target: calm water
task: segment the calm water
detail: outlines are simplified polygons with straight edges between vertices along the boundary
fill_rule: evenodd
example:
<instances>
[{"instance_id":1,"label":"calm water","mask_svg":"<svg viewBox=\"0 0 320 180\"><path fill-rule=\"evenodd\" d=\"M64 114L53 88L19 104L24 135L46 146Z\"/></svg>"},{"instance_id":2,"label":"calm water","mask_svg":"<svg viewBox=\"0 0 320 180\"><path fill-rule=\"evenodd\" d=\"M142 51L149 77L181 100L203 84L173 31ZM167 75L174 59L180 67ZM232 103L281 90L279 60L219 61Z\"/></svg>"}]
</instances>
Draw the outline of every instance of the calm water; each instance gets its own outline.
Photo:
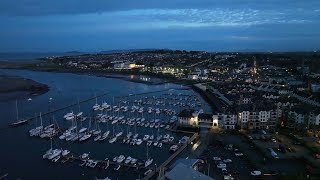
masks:
<instances>
[{"instance_id":1,"label":"calm water","mask_svg":"<svg viewBox=\"0 0 320 180\"><path fill-rule=\"evenodd\" d=\"M50 148L50 141L41 138L29 137L28 130L36 126L36 121L33 121L27 125L16 128L6 128L9 123L16 119L15 100L0 103L0 112L1 116L0 123L0 139L1 143L0 154L0 169L9 173L10 179L90 179L106 177L113 179L134 179L139 178L139 173L143 177L144 170L135 174L123 167L117 172L113 171L113 165L106 170L102 170L98 168L93 169L85 167L79 167L79 162L65 163L52 163L41 158L45 151ZM26 101L27 97L18 100L19 114L20 117L30 117L39 112L45 112L51 109L62 107L99 94L108 93L108 95L97 100L100 104L103 101L110 103L118 101L113 97L124 95L181 87L180 85L170 84L151 86L139 83L135 83L117 79L99 77L84 75L79 75L64 73L39 72L16 70L0 70L0 74L12 75L16 75L32 79L50 86L50 90L48 93L34 97L32 101ZM75 155L79 155L85 152L90 152L90 157L97 159L112 158L121 154L141 159L146 159L146 147L145 143L139 146L132 146L121 144L120 141L114 144L94 142L92 138L84 143L62 141L54 137L54 146L70 150ZM161 148L149 147L149 154L159 166L170 154L168 149L170 145L165 145ZM66 121L62 118L65 113L72 111L78 112L79 106L75 106L53 114L61 128L71 127L71 123ZM88 102L80 104L80 108L87 116L93 116L91 109L96 100L93 100ZM140 138L145 134L157 134L157 129L143 128L136 128ZM153 115L143 115L147 119L159 118L165 120L170 117L163 116L155 117ZM43 117L44 124L48 125L53 118L53 115ZM111 125L101 124L100 127L104 132L108 129L113 130ZM173 93L186 93L190 94L194 92L187 90L174 90ZM120 125L115 127L126 132L127 126ZM158 134L169 133L162 128ZM151 96L159 96L164 93L155 93ZM177 138L184 135L179 135L171 134ZM85 121L83 126L88 126L88 121ZM48 103L51 96L53 98L52 102ZM139 95L136 97L132 96L132 98L140 99ZM129 131L133 131L132 127Z\"/></svg>"}]
</instances>

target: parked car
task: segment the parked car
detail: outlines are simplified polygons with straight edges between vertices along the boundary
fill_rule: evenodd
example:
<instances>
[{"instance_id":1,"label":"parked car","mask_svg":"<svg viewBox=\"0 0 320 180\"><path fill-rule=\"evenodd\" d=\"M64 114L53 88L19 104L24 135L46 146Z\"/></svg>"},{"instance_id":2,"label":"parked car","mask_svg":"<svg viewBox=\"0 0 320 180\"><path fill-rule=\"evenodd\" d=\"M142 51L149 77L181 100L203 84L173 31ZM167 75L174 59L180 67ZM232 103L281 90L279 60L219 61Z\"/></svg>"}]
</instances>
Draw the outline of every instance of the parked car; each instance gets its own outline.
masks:
<instances>
[{"instance_id":1,"label":"parked car","mask_svg":"<svg viewBox=\"0 0 320 180\"><path fill-rule=\"evenodd\" d=\"M222 159L219 157L213 157L213 160L216 161L220 161Z\"/></svg>"},{"instance_id":2,"label":"parked car","mask_svg":"<svg viewBox=\"0 0 320 180\"><path fill-rule=\"evenodd\" d=\"M271 141L275 143L277 142L276 139L272 138Z\"/></svg>"},{"instance_id":3,"label":"parked car","mask_svg":"<svg viewBox=\"0 0 320 180\"><path fill-rule=\"evenodd\" d=\"M293 144L296 145L300 145L302 144L298 141L294 141Z\"/></svg>"},{"instance_id":4,"label":"parked car","mask_svg":"<svg viewBox=\"0 0 320 180\"><path fill-rule=\"evenodd\" d=\"M243 156L243 153L239 152L236 152L235 155L238 156Z\"/></svg>"},{"instance_id":5,"label":"parked car","mask_svg":"<svg viewBox=\"0 0 320 180\"><path fill-rule=\"evenodd\" d=\"M226 168L226 164L219 164L218 163L217 168Z\"/></svg>"},{"instance_id":6,"label":"parked car","mask_svg":"<svg viewBox=\"0 0 320 180\"><path fill-rule=\"evenodd\" d=\"M226 163L231 163L233 161L230 159L224 159L223 162Z\"/></svg>"},{"instance_id":7,"label":"parked car","mask_svg":"<svg viewBox=\"0 0 320 180\"><path fill-rule=\"evenodd\" d=\"M254 176L260 176L262 174L261 171L251 171L251 175Z\"/></svg>"},{"instance_id":8,"label":"parked car","mask_svg":"<svg viewBox=\"0 0 320 180\"><path fill-rule=\"evenodd\" d=\"M234 180L234 178L230 175L224 175L224 180Z\"/></svg>"},{"instance_id":9,"label":"parked car","mask_svg":"<svg viewBox=\"0 0 320 180\"><path fill-rule=\"evenodd\" d=\"M221 168L222 173L227 173L227 169L225 168Z\"/></svg>"}]
</instances>

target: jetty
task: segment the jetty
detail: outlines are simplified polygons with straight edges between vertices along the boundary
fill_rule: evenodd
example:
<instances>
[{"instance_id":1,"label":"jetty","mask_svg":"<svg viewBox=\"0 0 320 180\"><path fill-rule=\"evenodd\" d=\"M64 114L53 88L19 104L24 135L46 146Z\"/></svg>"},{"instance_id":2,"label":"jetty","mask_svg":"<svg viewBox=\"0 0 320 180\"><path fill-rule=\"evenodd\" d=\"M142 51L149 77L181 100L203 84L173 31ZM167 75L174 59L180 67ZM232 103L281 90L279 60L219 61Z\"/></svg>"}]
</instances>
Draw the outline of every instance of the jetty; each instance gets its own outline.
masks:
<instances>
[{"instance_id":1,"label":"jetty","mask_svg":"<svg viewBox=\"0 0 320 180\"><path fill-rule=\"evenodd\" d=\"M192 137L190 138L189 139L187 143L183 144L183 146L182 146L173 154L164 162L158 167L157 167L155 171L151 171L153 172L151 173L145 177L144 176L143 180L147 180L151 179L155 174L156 176L156 172L157 174L158 172L160 177L161 175L166 169L168 164L169 164L184 150L192 141L196 139L199 135L198 133L194 133Z\"/></svg>"}]
</instances>

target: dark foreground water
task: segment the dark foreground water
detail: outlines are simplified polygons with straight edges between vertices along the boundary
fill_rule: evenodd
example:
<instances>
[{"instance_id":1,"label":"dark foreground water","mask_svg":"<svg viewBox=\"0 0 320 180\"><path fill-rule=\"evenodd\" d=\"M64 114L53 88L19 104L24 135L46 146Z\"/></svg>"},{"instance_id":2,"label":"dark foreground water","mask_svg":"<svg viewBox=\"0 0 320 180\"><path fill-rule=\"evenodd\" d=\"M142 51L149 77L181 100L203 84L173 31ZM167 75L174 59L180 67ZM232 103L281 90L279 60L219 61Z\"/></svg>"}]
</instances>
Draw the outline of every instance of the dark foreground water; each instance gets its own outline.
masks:
<instances>
[{"instance_id":1,"label":"dark foreground water","mask_svg":"<svg viewBox=\"0 0 320 180\"><path fill-rule=\"evenodd\" d=\"M15 100L9 100L0 102L0 140L1 144L0 153L0 169L4 172L9 172L9 179L90 179L108 177L112 179L133 179L142 178L145 170L135 173L131 170L123 167L118 171L114 171L112 165L106 170L102 170L98 168L79 167L79 162L65 163L59 162L53 163L43 159L42 156L46 150L50 148L50 141L36 137L29 137L28 130L36 126L38 122L34 121L26 125L16 128L8 128L8 124L14 121L16 117ZM119 96L145 92L163 90L169 88L180 88L180 85L170 84L150 86L145 84L129 82L124 80L83 75L79 75L64 73L40 72L17 70L0 70L0 74L20 76L31 79L50 86L50 91L43 95L32 97L33 101L27 101L27 97L18 99L19 117L30 117L39 112L45 112L51 109L62 107L103 93L108 93L108 95L98 99L99 104L103 101L110 103L116 102L115 96ZM92 138L84 143L60 141L59 138L54 138L54 148L62 147L64 149L69 149L75 155L79 155L85 152L90 152L90 157L96 159L112 158L120 154L137 158L142 160L146 158L146 147L145 143L139 146L132 146L121 144L120 141L114 144L94 142ZM74 106L58 112L49 116L43 116L44 125L48 125L54 116L61 128L66 128L72 125L66 121L62 118L65 113L72 111L78 112L79 106ZM161 148L149 147L149 154L154 160L153 166L160 165L164 160L170 156L169 150L169 145L165 145ZM92 106L96 100L92 100L88 102L80 104L80 110L84 112L86 116L92 116ZM145 134L157 134L157 129L143 128L140 127L136 129L140 139ZM109 125L101 123L100 127L104 132L108 129L113 130L110 122ZM153 115L143 115L147 119L158 118L165 120L170 117L162 116L156 117ZM171 93L179 93L192 94L193 92L189 90L172 90ZM127 126L120 125L116 127L126 132ZM162 128L158 134L170 133ZM183 134L170 134L178 139ZM151 94L154 96L159 96L165 92ZM140 96L131 96L132 99L140 99ZM83 126L88 126L88 121L85 121ZM53 99L49 104L49 98ZM130 131L134 131L131 127Z\"/></svg>"}]
</instances>

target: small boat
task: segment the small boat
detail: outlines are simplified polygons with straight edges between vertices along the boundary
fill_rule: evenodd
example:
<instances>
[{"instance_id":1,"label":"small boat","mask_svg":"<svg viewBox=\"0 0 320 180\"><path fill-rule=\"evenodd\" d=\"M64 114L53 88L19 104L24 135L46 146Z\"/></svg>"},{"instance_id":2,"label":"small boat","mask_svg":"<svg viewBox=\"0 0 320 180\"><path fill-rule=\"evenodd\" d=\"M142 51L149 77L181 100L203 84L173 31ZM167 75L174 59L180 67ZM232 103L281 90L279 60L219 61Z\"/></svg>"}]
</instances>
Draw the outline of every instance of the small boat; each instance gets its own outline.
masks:
<instances>
[{"instance_id":1,"label":"small boat","mask_svg":"<svg viewBox=\"0 0 320 180\"><path fill-rule=\"evenodd\" d=\"M137 138L139 134L137 132L133 137L134 139Z\"/></svg>"},{"instance_id":2,"label":"small boat","mask_svg":"<svg viewBox=\"0 0 320 180\"><path fill-rule=\"evenodd\" d=\"M9 125L13 127L18 126L24 124L28 122L28 120L22 120L24 119L20 120L19 120Z\"/></svg>"},{"instance_id":3,"label":"small boat","mask_svg":"<svg viewBox=\"0 0 320 180\"><path fill-rule=\"evenodd\" d=\"M151 124L148 122L146 124L145 122L145 127L147 127Z\"/></svg>"},{"instance_id":4,"label":"small boat","mask_svg":"<svg viewBox=\"0 0 320 180\"><path fill-rule=\"evenodd\" d=\"M127 134L127 138L130 138L132 136L132 132L130 132Z\"/></svg>"},{"instance_id":5,"label":"small boat","mask_svg":"<svg viewBox=\"0 0 320 180\"><path fill-rule=\"evenodd\" d=\"M89 153L84 153L79 157L82 159L89 159Z\"/></svg>"},{"instance_id":6,"label":"small boat","mask_svg":"<svg viewBox=\"0 0 320 180\"><path fill-rule=\"evenodd\" d=\"M154 136L152 134L149 139L152 140L154 139Z\"/></svg>"},{"instance_id":7,"label":"small boat","mask_svg":"<svg viewBox=\"0 0 320 180\"><path fill-rule=\"evenodd\" d=\"M83 132L87 131L87 128L81 128L79 131L79 133L83 133Z\"/></svg>"},{"instance_id":8,"label":"small boat","mask_svg":"<svg viewBox=\"0 0 320 180\"><path fill-rule=\"evenodd\" d=\"M94 136L96 136L100 134L101 132L101 130L94 130L93 133Z\"/></svg>"},{"instance_id":9,"label":"small boat","mask_svg":"<svg viewBox=\"0 0 320 180\"><path fill-rule=\"evenodd\" d=\"M64 119L68 120L73 120L74 118L74 116L69 116Z\"/></svg>"},{"instance_id":10,"label":"small boat","mask_svg":"<svg viewBox=\"0 0 320 180\"><path fill-rule=\"evenodd\" d=\"M152 144L156 147L158 145L158 141L156 141Z\"/></svg>"},{"instance_id":11,"label":"small boat","mask_svg":"<svg viewBox=\"0 0 320 180\"><path fill-rule=\"evenodd\" d=\"M90 138L91 136L92 135L88 133L88 134L83 135L79 140L80 142L83 141L84 141Z\"/></svg>"},{"instance_id":12,"label":"small boat","mask_svg":"<svg viewBox=\"0 0 320 180\"><path fill-rule=\"evenodd\" d=\"M160 136L157 136L157 141L160 141L162 139L162 135L158 135Z\"/></svg>"},{"instance_id":13,"label":"small boat","mask_svg":"<svg viewBox=\"0 0 320 180\"><path fill-rule=\"evenodd\" d=\"M115 137L111 139L110 138L109 143L113 143L117 141L117 137Z\"/></svg>"},{"instance_id":14,"label":"small boat","mask_svg":"<svg viewBox=\"0 0 320 180\"><path fill-rule=\"evenodd\" d=\"M129 156L128 156L125 161L125 164L127 164L131 162L132 158Z\"/></svg>"},{"instance_id":15,"label":"small boat","mask_svg":"<svg viewBox=\"0 0 320 180\"><path fill-rule=\"evenodd\" d=\"M32 98L28 98L27 101L32 101Z\"/></svg>"},{"instance_id":16,"label":"small boat","mask_svg":"<svg viewBox=\"0 0 320 180\"><path fill-rule=\"evenodd\" d=\"M177 145L172 145L170 148L170 152L174 152L178 150L179 146Z\"/></svg>"},{"instance_id":17,"label":"small boat","mask_svg":"<svg viewBox=\"0 0 320 180\"><path fill-rule=\"evenodd\" d=\"M74 113L72 112L65 114L64 117L66 119L68 117L74 116Z\"/></svg>"},{"instance_id":18,"label":"small boat","mask_svg":"<svg viewBox=\"0 0 320 180\"><path fill-rule=\"evenodd\" d=\"M78 117L82 116L83 112L78 112L80 113L76 114L76 117Z\"/></svg>"},{"instance_id":19,"label":"small boat","mask_svg":"<svg viewBox=\"0 0 320 180\"><path fill-rule=\"evenodd\" d=\"M124 155L120 155L117 160L117 163L121 163L125 160L125 156Z\"/></svg>"},{"instance_id":20,"label":"small boat","mask_svg":"<svg viewBox=\"0 0 320 180\"><path fill-rule=\"evenodd\" d=\"M69 150L63 150L62 152L62 156L66 156L71 153L70 152Z\"/></svg>"},{"instance_id":21,"label":"small boat","mask_svg":"<svg viewBox=\"0 0 320 180\"><path fill-rule=\"evenodd\" d=\"M118 122L118 119L114 119L116 120L113 120L111 124L114 124Z\"/></svg>"},{"instance_id":22,"label":"small boat","mask_svg":"<svg viewBox=\"0 0 320 180\"><path fill-rule=\"evenodd\" d=\"M61 149L55 149L55 151L54 149L48 157L49 160L51 160L57 157L58 155L59 157L62 151Z\"/></svg>"},{"instance_id":23,"label":"small boat","mask_svg":"<svg viewBox=\"0 0 320 180\"><path fill-rule=\"evenodd\" d=\"M94 140L95 141L101 140L99 139L103 136L99 135L95 137Z\"/></svg>"},{"instance_id":24,"label":"small boat","mask_svg":"<svg viewBox=\"0 0 320 180\"><path fill-rule=\"evenodd\" d=\"M145 167L147 167L152 164L153 160L154 159L148 158L145 163Z\"/></svg>"},{"instance_id":25,"label":"small boat","mask_svg":"<svg viewBox=\"0 0 320 180\"><path fill-rule=\"evenodd\" d=\"M151 137L148 135L144 135L143 140L145 141L149 139Z\"/></svg>"},{"instance_id":26,"label":"small boat","mask_svg":"<svg viewBox=\"0 0 320 180\"><path fill-rule=\"evenodd\" d=\"M121 130L120 132L116 134L116 137L120 137L123 133Z\"/></svg>"},{"instance_id":27,"label":"small boat","mask_svg":"<svg viewBox=\"0 0 320 180\"><path fill-rule=\"evenodd\" d=\"M118 156L117 156L113 158L113 160L115 163L118 159Z\"/></svg>"},{"instance_id":28,"label":"small boat","mask_svg":"<svg viewBox=\"0 0 320 180\"><path fill-rule=\"evenodd\" d=\"M156 123L151 123L150 126L150 128L154 128L155 124Z\"/></svg>"},{"instance_id":29,"label":"small boat","mask_svg":"<svg viewBox=\"0 0 320 180\"><path fill-rule=\"evenodd\" d=\"M52 159L52 162L57 162L60 158L60 156L56 156L56 157Z\"/></svg>"},{"instance_id":30,"label":"small boat","mask_svg":"<svg viewBox=\"0 0 320 180\"><path fill-rule=\"evenodd\" d=\"M140 145L143 141L141 139L137 139L136 142L137 145Z\"/></svg>"},{"instance_id":31,"label":"small boat","mask_svg":"<svg viewBox=\"0 0 320 180\"><path fill-rule=\"evenodd\" d=\"M100 139L100 141L102 141L106 139L110 133L110 131L106 131L102 136Z\"/></svg>"},{"instance_id":32,"label":"small boat","mask_svg":"<svg viewBox=\"0 0 320 180\"><path fill-rule=\"evenodd\" d=\"M130 163L133 164L135 164L137 161L137 159L133 158L132 158Z\"/></svg>"}]
</instances>

